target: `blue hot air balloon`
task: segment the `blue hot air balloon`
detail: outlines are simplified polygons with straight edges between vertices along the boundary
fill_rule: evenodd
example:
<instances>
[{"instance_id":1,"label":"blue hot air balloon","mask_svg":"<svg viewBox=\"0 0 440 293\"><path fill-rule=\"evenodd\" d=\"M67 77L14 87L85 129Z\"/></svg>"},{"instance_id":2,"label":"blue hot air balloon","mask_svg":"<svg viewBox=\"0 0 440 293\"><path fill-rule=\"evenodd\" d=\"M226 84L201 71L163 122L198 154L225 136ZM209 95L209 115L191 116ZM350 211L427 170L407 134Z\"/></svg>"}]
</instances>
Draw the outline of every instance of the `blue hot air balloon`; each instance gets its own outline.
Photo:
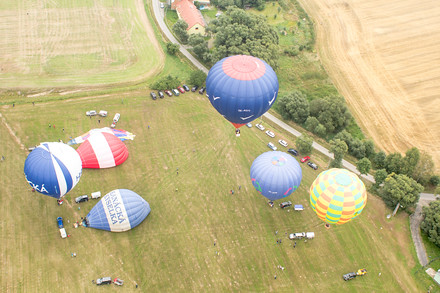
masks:
<instances>
[{"instance_id":1,"label":"blue hot air balloon","mask_svg":"<svg viewBox=\"0 0 440 293\"><path fill-rule=\"evenodd\" d=\"M302 177L302 170L298 162L290 155L286 153L278 151L270 151L262 154L255 159L250 170L250 176L254 187L264 196L270 200L276 200L287 197L299 187Z\"/></svg>"},{"instance_id":2,"label":"blue hot air balloon","mask_svg":"<svg viewBox=\"0 0 440 293\"><path fill-rule=\"evenodd\" d=\"M242 55L237 55L224 58L216 63L209 71L206 81L206 88L209 99L214 108L237 128L250 122L264 114L273 104L277 97L279 85L276 73L267 63L260 59L252 56Z\"/></svg>"},{"instance_id":3,"label":"blue hot air balloon","mask_svg":"<svg viewBox=\"0 0 440 293\"><path fill-rule=\"evenodd\" d=\"M151 210L150 206L143 198L133 191L125 189L118 189L110 192L103 197L92 209L88 214L86 218L86 226L89 227L114 232L123 232L131 229L137 226L147 217Z\"/></svg>"},{"instance_id":4,"label":"blue hot air balloon","mask_svg":"<svg viewBox=\"0 0 440 293\"><path fill-rule=\"evenodd\" d=\"M59 198L63 196L68 192L78 183L82 173L82 164L81 159L77 152L71 147L63 143L55 142L47 142L41 144L30 153L26 159L24 166L24 171L26 179L33 189L41 193L55 198Z\"/></svg>"}]
</instances>

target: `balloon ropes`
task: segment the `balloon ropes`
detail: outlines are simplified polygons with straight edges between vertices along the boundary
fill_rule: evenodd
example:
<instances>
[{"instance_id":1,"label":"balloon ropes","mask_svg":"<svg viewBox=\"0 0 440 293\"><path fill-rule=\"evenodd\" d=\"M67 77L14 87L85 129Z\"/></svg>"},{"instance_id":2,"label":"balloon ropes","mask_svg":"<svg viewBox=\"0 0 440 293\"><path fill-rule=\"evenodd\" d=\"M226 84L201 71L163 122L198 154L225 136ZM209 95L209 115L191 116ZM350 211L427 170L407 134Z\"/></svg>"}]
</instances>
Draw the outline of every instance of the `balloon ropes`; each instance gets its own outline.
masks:
<instances>
[{"instance_id":1,"label":"balloon ropes","mask_svg":"<svg viewBox=\"0 0 440 293\"><path fill-rule=\"evenodd\" d=\"M367 193L363 182L359 179L357 175L345 169L340 169L334 168L321 172L310 187L310 201L313 209L320 219L330 224L343 224L355 218L360 215L367 202Z\"/></svg>"},{"instance_id":2,"label":"balloon ropes","mask_svg":"<svg viewBox=\"0 0 440 293\"><path fill-rule=\"evenodd\" d=\"M133 191L125 189L118 189L110 192L103 197L92 209L88 214L85 221L85 225L88 227L114 232L123 232L131 229L139 225L149 214L151 210L150 205L143 198Z\"/></svg>"},{"instance_id":3,"label":"balloon ropes","mask_svg":"<svg viewBox=\"0 0 440 293\"><path fill-rule=\"evenodd\" d=\"M112 134L104 132L98 132L91 135L78 147L77 151L81 159L83 168L110 168L122 164L128 157L128 150L124 143L119 138Z\"/></svg>"},{"instance_id":4,"label":"balloon ropes","mask_svg":"<svg viewBox=\"0 0 440 293\"><path fill-rule=\"evenodd\" d=\"M41 144L32 151L25 160L24 171L26 179L33 189L41 193L58 199L63 196L68 192L79 182L82 172L82 165L80 157L76 151L71 147L63 143L57 142L47 142Z\"/></svg>"},{"instance_id":5,"label":"balloon ropes","mask_svg":"<svg viewBox=\"0 0 440 293\"><path fill-rule=\"evenodd\" d=\"M257 191L270 200L276 200L287 197L295 191L300 185L302 177L302 170L298 162L290 155L286 153L278 151L270 151L262 154L255 159L250 170L250 175L253 186L255 187Z\"/></svg>"},{"instance_id":6,"label":"balloon ropes","mask_svg":"<svg viewBox=\"0 0 440 293\"><path fill-rule=\"evenodd\" d=\"M279 85L276 73L267 63L260 59L252 56L244 55L235 55L223 59L217 62L209 71L206 81L207 94L211 103L215 109L236 127L236 129L254 120L262 115L271 108L277 97Z\"/></svg>"}]
</instances>

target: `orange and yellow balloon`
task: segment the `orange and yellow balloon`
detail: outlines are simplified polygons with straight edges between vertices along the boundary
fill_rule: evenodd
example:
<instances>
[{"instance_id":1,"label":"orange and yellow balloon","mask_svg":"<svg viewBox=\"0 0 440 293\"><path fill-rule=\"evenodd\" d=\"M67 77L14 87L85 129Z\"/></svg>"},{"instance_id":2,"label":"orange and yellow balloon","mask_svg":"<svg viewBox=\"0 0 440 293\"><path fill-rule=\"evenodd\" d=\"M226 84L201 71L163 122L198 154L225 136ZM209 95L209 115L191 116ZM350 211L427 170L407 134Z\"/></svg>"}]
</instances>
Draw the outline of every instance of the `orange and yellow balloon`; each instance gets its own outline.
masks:
<instances>
[{"instance_id":1,"label":"orange and yellow balloon","mask_svg":"<svg viewBox=\"0 0 440 293\"><path fill-rule=\"evenodd\" d=\"M345 169L340 169L334 168L325 171L319 174L313 183L310 188L310 201L313 209L320 219L330 224L343 224L355 218L360 215L367 202L367 193L364 185L357 175Z\"/></svg>"}]
</instances>

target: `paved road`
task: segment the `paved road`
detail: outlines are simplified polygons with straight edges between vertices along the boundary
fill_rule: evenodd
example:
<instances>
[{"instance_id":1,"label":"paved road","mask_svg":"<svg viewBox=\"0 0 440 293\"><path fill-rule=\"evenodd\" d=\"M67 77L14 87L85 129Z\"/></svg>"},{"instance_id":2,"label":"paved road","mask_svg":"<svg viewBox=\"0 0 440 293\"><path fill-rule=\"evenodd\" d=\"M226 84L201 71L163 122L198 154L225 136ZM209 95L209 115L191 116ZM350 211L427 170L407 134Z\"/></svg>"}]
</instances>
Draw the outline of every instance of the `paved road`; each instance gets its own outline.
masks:
<instances>
[{"instance_id":1,"label":"paved road","mask_svg":"<svg viewBox=\"0 0 440 293\"><path fill-rule=\"evenodd\" d=\"M415 213L411 216L410 223L411 233L419 260L422 266L424 266L428 264L425 248L421 240L420 231L420 224L423 218L421 213L423 205L428 205L430 201L436 200L434 194L421 193L419 201L417 204ZM178 41L174 37L169 30L164 21L164 11L160 7L159 0L152 0L154 14L160 28L168 40L172 42L180 45ZM301 133L269 113L265 113L264 116L265 117L278 125L293 135L297 137L301 135ZM207 74L208 70L188 52L185 46L180 46L180 52L184 55L198 68ZM365 179L373 183L375 182L374 178L371 174L361 175L355 166L343 159L342 165L349 170L361 176ZM334 158L333 154L329 152L326 148L315 142L314 141L312 147L330 158Z\"/></svg>"}]
</instances>

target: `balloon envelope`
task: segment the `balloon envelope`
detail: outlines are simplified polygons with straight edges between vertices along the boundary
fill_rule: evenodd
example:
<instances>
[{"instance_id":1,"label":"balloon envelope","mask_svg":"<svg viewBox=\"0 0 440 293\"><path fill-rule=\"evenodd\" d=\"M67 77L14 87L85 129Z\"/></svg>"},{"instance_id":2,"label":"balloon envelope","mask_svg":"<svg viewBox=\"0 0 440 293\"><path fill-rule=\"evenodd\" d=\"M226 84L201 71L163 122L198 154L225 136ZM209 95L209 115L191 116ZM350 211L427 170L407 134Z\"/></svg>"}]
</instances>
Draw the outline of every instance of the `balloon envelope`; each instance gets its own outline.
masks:
<instances>
[{"instance_id":1,"label":"balloon envelope","mask_svg":"<svg viewBox=\"0 0 440 293\"><path fill-rule=\"evenodd\" d=\"M253 186L264 196L270 200L276 200L287 197L299 187L302 177L302 170L298 162L290 155L286 153L278 151L270 151L262 154L255 159L250 170L250 175Z\"/></svg>"},{"instance_id":2,"label":"balloon envelope","mask_svg":"<svg viewBox=\"0 0 440 293\"><path fill-rule=\"evenodd\" d=\"M252 56L242 55L237 55L224 58L216 63L209 71L206 81L206 88L209 99L214 108L237 128L259 117L267 111L273 104L277 97L279 86L278 80L276 74L273 70L267 63L260 59Z\"/></svg>"},{"instance_id":3,"label":"balloon envelope","mask_svg":"<svg viewBox=\"0 0 440 293\"><path fill-rule=\"evenodd\" d=\"M140 196L131 190L123 189L118 189L110 192L103 197L92 209L88 214L86 218L88 228L89 227L114 232L121 232L129 230L137 226L147 217L151 210L149 204Z\"/></svg>"},{"instance_id":4,"label":"balloon envelope","mask_svg":"<svg viewBox=\"0 0 440 293\"><path fill-rule=\"evenodd\" d=\"M117 137L122 141L127 140L134 140L135 135L127 131L121 129L117 129L106 127L102 128L92 129L91 130L84 134L75 138L70 140L67 144L70 145L76 144L80 144L89 138L90 136L91 135L95 133L104 132L113 134Z\"/></svg>"},{"instance_id":5,"label":"balloon envelope","mask_svg":"<svg viewBox=\"0 0 440 293\"><path fill-rule=\"evenodd\" d=\"M24 166L24 171L26 179L31 186L37 191L41 193L55 198L59 198L63 196L68 192L78 183L82 173L82 167L81 160L75 149L63 143L57 142L47 142L41 144L30 153L26 159Z\"/></svg>"},{"instance_id":6,"label":"balloon envelope","mask_svg":"<svg viewBox=\"0 0 440 293\"><path fill-rule=\"evenodd\" d=\"M321 172L310 187L310 201L313 209L321 220L331 224L343 224L355 218L361 213L367 202L367 193L364 185L357 175L345 169L340 169L334 168Z\"/></svg>"},{"instance_id":7,"label":"balloon envelope","mask_svg":"<svg viewBox=\"0 0 440 293\"><path fill-rule=\"evenodd\" d=\"M128 157L128 150L124 143L118 138L112 134L103 132L97 132L99 133L94 133L84 142L78 147L77 151L81 159L83 168L110 168L122 164Z\"/></svg>"}]
</instances>

